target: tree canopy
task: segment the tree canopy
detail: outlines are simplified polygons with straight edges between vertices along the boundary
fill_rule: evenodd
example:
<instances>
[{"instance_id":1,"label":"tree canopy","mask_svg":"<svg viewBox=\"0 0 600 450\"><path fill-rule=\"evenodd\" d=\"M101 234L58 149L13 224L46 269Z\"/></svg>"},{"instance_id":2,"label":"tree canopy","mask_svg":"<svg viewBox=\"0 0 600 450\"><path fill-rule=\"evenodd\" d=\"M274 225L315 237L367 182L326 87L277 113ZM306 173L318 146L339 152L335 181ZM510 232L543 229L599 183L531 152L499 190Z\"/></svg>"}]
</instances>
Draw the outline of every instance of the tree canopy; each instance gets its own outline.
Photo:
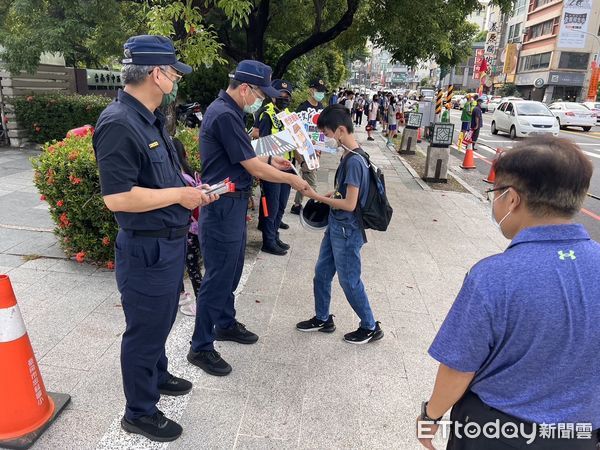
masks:
<instances>
[{"instance_id":1,"label":"tree canopy","mask_svg":"<svg viewBox=\"0 0 600 450\"><path fill-rule=\"evenodd\" d=\"M476 26L466 22L465 17L480 6L477 0L421 0L417 9L413 0L191 0L177 1L155 0L0 0L0 45L4 48L0 57L11 71L34 70L42 52L61 52L70 66L99 67L118 64L122 54L122 43L131 35L148 33L168 35L173 38L182 59L196 68L218 65L229 67L243 59L251 58L261 60L274 67L274 77L284 77L301 84L313 76L323 77L332 86L339 85L347 76L347 62L363 57L367 39L390 52L394 60L410 65L432 58L444 66L454 65L465 59L471 51L471 42L477 31ZM510 9L512 0L495 0L505 11Z\"/></svg>"}]
</instances>

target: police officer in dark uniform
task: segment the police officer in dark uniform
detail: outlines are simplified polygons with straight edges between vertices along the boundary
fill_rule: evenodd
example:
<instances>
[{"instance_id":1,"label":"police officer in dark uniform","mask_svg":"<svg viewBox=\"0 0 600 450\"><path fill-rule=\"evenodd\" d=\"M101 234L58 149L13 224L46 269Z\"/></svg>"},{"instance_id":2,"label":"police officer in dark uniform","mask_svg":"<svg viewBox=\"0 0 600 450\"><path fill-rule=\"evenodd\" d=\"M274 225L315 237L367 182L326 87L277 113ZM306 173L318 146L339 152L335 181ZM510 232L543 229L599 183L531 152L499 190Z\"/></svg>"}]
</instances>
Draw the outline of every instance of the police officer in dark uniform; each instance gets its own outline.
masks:
<instances>
[{"instance_id":1,"label":"police officer in dark uniform","mask_svg":"<svg viewBox=\"0 0 600 450\"><path fill-rule=\"evenodd\" d=\"M171 441L181 436L181 426L163 415L156 406L161 395L183 395L189 393L193 384L168 373L165 343L176 316L185 261L186 241L191 209L210 203L217 196L208 196L198 189L186 186L172 141L165 127L165 117L157 108L174 100L180 75L190 73L192 69L177 60L171 39L159 36L134 36L126 42L122 73L125 89L119 91L117 99L103 111L97 123L93 144L99 169L102 194L106 205L114 213L120 228L116 240L116 277L126 321L126 329L122 339L121 361L126 410L121 425L126 431L139 434L156 441Z\"/></svg>"},{"instance_id":2,"label":"police officer in dark uniform","mask_svg":"<svg viewBox=\"0 0 600 450\"><path fill-rule=\"evenodd\" d=\"M262 232L263 242L261 251L276 255L285 255L290 246L281 240L278 231L281 226L283 216L289 197L291 188L289 184L273 183L262 180L261 185L267 208L266 215L261 201L259 221L259 228ZM274 99L264 107L259 119L258 127L260 137L271 135L284 130L284 125L276 116L283 111L289 113L288 107L290 103L293 89L291 84L287 81L277 79L272 81L272 87L280 92L281 97ZM283 153L283 157L293 163L294 151ZM291 168L288 173L295 173Z\"/></svg>"},{"instance_id":3,"label":"police officer in dark uniform","mask_svg":"<svg viewBox=\"0 0 600 450\"><path fill-rule=\"evenodd\" d=\"M233 368L214 350L214 340L226 340L246 344L253 344L258 340L258 336L246 329L244 325L236 320L234 292L238 286L244 263L246 240L246 213L249 199L252 194L252 176L275 183L287 183L299 191L306 191L309 185L298 176L283 171L291 169L291 163L281 157L257 157L254 151L244 125L244 113L255 114L266 97L278 98L281 93L271 86L271 67L257 61L245 60L238 64L226 91L221 91L217 99L207 108L200 132L200 151L203 168L202 178L204 182L212 184L227 177L236 184L236 191L222 195L220 200L202 209L199 222L201 247L205 265L205 274L197 300L197 315L188 361L212 375L221 376L229 374Z\"/></svg>"}]
</instances>

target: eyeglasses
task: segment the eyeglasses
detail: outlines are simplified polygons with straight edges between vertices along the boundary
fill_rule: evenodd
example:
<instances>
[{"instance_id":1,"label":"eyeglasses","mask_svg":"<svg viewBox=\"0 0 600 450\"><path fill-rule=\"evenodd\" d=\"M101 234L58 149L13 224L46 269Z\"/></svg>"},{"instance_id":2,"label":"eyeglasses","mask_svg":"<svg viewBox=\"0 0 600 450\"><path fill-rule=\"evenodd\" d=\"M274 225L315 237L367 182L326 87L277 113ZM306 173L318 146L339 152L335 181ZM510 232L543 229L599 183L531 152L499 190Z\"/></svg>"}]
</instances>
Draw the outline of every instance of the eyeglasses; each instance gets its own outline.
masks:
<instances>
[{"instance_id":1,"label":"eyeglasses","mask_svg":"<svg viewBox=\"0 0 600 450\"><path fill-rule=\"evenodd\" d=\"M174 82L178 82L184 77L178 73L170 73L165 70L164 70L161 68L158 69L171 81ZM173 79L170 76L176 77Z\"/></svg>"},{"instance_id":2,"label":"eyeglasses","mask_svg":"<svg viewBox=\"0 0 600 450\"><path fill-rule=\"evenodd\" d=\"M510 185L504 185L506 186L502 186L490 189L485 191L488 201L492 202L494 200L494 196L492 194L493 192L507 190L505 189L512 188L514 189L514 187Z\"/></svg>"},{"instance_id":3,"label":"eyeglasses","mask_svg":"<svg viewBox=\"0 0 600 450\"><path fill-rule=\"evenodd\" d=\"M252 86L249 84L247 84L247 85L257 98L264 102L265 98L266 97L257 94L257 90L259 89Z\"/></svg>"}]
</instances>

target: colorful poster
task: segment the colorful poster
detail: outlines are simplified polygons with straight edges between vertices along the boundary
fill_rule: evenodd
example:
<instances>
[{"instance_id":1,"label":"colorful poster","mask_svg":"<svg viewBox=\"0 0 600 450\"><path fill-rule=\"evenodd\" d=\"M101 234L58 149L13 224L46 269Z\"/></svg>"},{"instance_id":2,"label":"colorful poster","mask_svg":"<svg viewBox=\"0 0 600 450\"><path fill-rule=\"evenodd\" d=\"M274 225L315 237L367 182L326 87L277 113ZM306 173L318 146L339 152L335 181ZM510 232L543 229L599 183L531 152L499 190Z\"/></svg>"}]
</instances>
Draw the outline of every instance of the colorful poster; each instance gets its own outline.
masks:
<instances>
[{"instance_id":1,"label":"colorful poster","mask_svg":"<svg viewBox=\"0 0 600 450\"><path fill-rule=\"evenodd\" d=\"M290 132L291 136L296 144L296 149L303 157L309 169L312 170L319 168L319 160L315 149L307 132L303 121L302 121L297 113L287 114L289 113L282 112L276 115L283 123L286 130Z\"/></svg>"},{"instance_id":2,"label":"colorful poster","mask_svg":"<svg viewBox=\"0 0 600 450\"><path fill-rule=\"evenodd\" d=\"M585 48L586 36L590 20L592 4L592 0L564 0L564 6L557 48L581 49Z\"/></svg>"}]
</instances>

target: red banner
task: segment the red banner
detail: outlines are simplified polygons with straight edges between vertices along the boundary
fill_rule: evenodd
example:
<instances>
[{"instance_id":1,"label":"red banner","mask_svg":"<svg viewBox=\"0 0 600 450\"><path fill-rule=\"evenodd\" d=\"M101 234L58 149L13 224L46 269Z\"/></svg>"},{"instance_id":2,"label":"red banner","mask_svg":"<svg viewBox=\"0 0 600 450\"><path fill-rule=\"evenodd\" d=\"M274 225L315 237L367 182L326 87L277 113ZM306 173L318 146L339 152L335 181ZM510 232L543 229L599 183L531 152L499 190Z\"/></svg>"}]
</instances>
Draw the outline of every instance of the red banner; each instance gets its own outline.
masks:
<instances>
[{"instance_id":1,"label":"red banner","mask_svg":"<svg viewBox=\"0 0 600 450\"><path fill-rule=\"evenodd\" d=\"M589 101L596 101L597 96L598 84L600 80L600 68L595 60L592 64L592 70L588 92L587 99Z\"/></svg>"},{"instance_id":2,"label":"red banner","mask_svg":"<svg viewBox=\"0 0 600 450\"><path fill-rule=\"evenodd\" d=\"M481 70L481 66L484 60L484 49L477 49L475 55L474 67L473 74L473 79L479 80L478 79L480 78Z\"/></svg>"}]
</instances>

